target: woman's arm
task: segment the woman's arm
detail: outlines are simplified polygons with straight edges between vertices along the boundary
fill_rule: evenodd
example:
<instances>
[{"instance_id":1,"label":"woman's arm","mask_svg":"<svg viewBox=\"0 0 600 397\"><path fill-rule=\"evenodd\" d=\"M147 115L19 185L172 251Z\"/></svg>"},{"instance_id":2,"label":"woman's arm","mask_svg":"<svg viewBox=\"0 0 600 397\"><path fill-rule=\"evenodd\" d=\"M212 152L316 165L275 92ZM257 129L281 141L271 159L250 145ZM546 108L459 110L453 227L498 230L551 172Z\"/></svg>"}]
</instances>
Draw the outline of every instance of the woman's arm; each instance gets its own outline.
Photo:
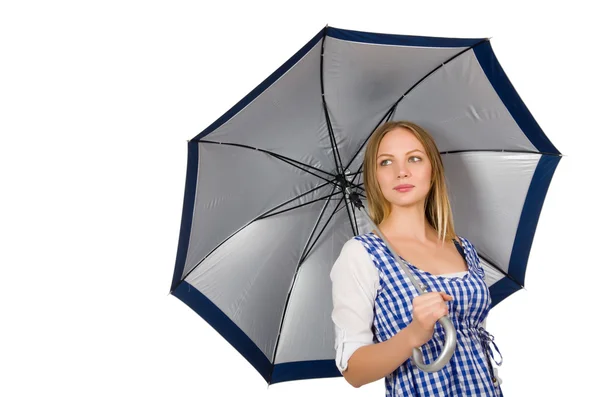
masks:
<instances>
[{"instance_id":1,"label":"woman's arm","mask_svg":"<svg viewBox=\"0 0 600 397\"><path fill-rule=\"evenodd\" d=\"M443 316L448 314L448 307L445 301L452 300L451 296L443 292L430 292L414 297L413 302L412 321L407 327L401 330L388 340L377 345L363 347L357 350L351 358L348 365L349 373L345 377L355 388L371 382L389 374L406 361L412 354L413 348L422 346L430 340L433 335L436 321Z\"/></svg>"},{"instance_id":2,"label":"woman's arm","mask_svg":"<svg viewBox=\"0 0 600 397\"><path fill-rule=\"evenodd\" d=\"M361 386L383 378L394 371L411 357L413 347L417 347L410 325L386 341L371 345L364 346L355 351L349 360L347 370L342 373L345 379L353 386L357 388Z\"/></svg>"},{"instance_id":3,"label":"woman's arm","mask_svg":"<svg viewBox=\"0 0 600 397\"><path fill-rule=\"evenodd\" d=\"M331 271L333 307L332 317L335 327L336 365L344 377L352 386L357 387L380 379L393 372L411 356L413 347L422 346L432 337L435 323L439 317L447 314L448 308L444 301L451 299L449 295L436 292L428 293L413 299L413 320L410 325L386 341L375 343L372 331L375 298L379 287L379 277L378 272L368 253L359 241L351 240L344 245Z\"/></svg>"},{"instance_id":4,"label":"woman's arm","mask_svg":"<svg viewBox=\"0 0 600 397\"><path fill-rule=\"evenodd\" d=\"M374 317L374 304L379 286L379 273L367 251L360 241L352 239L345 243L331 270L333 309L331 317L335 327L336 366L345 378L349 367L349 360L359 348L374 345L375 341L372 329ZM355 387L360 386L347 379Z\"/></svg>"}]
</instances>

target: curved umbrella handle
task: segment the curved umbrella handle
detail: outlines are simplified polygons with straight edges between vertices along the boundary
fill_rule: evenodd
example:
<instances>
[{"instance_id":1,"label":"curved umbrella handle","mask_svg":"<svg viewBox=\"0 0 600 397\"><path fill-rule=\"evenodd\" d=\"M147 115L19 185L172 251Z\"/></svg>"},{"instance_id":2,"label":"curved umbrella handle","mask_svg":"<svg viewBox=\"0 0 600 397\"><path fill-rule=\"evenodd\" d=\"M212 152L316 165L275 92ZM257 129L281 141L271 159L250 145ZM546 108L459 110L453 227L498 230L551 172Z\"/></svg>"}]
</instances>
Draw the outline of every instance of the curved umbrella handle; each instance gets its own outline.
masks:
<instances>
[{"instance_id":1,"label":"curved umbrella handle","mask_svg":"<svg viewBox=\"0 0 600 397\"><path fill-rule=\"evenodd\" d=\"M416 366L420 369L426 372L434 372L438 371L448 363L455 350L457 339L456 330L448 316L444 316L438 320L444 328L445 334L445 343L441 353L434 363L428 365L424 364L421 348L414 348L412 359Z\"/></svg>"}]
</instances>

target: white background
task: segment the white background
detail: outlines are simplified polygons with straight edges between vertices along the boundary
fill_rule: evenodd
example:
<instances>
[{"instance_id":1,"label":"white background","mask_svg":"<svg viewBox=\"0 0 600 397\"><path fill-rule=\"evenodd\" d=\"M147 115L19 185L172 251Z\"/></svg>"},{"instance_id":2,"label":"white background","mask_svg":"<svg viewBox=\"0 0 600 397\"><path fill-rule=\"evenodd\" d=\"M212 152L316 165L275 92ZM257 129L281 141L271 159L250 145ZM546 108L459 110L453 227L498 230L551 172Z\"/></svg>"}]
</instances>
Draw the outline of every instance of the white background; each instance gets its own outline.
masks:
<instances>
[{"instance_id":1,"label":"white background","mask_svg":"<svg viewBox=\"0 0 600 397\"><path fill-rule=\"evenodd\" d=\"M487 323L505 358L500 370L505 396L598 395L598 334L591 322L597 320L598 242L598 166L594 157L598 147L598 29L590 7L579 1L560 2L560 7L541 2L441 1L280 2L120 1L5 1L0 7L0 198L0 396L169 396L180 395L211 396L384 396L383 380L355 390L341 378L289 382L268 387L262 378L220 335L183 303L168 294L177 250L186 169L187 143L281 65L324 26L387 33L457 37L492 37L492 46L504 70L543 130L564 155L550 187L529 259L526 287L493 309Z\"/></svg>"}]
</instances>

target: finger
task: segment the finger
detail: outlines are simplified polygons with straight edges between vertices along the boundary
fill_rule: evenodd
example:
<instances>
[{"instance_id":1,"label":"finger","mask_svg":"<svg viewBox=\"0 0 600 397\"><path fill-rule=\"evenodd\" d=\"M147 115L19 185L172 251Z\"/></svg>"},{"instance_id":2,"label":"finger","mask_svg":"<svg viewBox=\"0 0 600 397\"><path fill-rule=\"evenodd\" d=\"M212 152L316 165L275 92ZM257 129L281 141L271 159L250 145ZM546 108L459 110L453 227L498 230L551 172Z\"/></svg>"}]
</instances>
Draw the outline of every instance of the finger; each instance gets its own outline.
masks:
<instances>
[{"instance_id":1,"label":"finger","mask_svg":"<svg viewBox=\"0 0 600 397\"><path fill-rule=\"evenodd\" d=\"M441 308L437 308L429 314L428 319L429 326L433 327L436 322L441 318L448 314L446 309Z\"/></svg>"},{"instance_id":2,"label":"finger","mask_svg":"<svg viewBox=\"0 0 600 397\"><path fill-rule=\"evenodd\" d=\"M443 300L448 301L453 300L453 297L450 295L444 292L442 292L440 293L443 299Z\"/></svg>"},{"instance_id":3,"label":"finger","mask_svg":"<svg viewBox=\"0 0 600 397\"><path fill-rule=\"evenodd\" d=\"M448 314L448 308L446 304L442 304L442 305L436 308L436 313L437 319L438 319Z\"/></svg>"},{"instance_id":4,"label":"finger","mask_svg":"<svg viewBox=\"0 0 600 397\"><path fill-rule=\"evenodd\" d=\"M436 291L432 292L426 293L415 298L422 302L429 302L433 301L434 302L438 302L442 300L441 297L441 293L439 292L434 292Z\"/></svg>"},{"instance_id":5,"label":"finger","mask_svg":"<svg viewBox=\"0 0 600 397\"><path fill-rule=\"evenodd\" d=\"M426 296L427 297L421 301L426 304L438 303L453 300L452 296L444 292L433 292L426 295L422 295L425 297Z\"/></svg>"},{"instance_id":6,"label":"finger","mask_svg":"<svg viewBox=\"0 0 600 397\"><path fill-rule=\"evenodd\" d=\"M448 311L446 307L445 309L440 309L437 314L437 318L436 321L445 316L448 315Z\"/></svg>"}]
</instances>

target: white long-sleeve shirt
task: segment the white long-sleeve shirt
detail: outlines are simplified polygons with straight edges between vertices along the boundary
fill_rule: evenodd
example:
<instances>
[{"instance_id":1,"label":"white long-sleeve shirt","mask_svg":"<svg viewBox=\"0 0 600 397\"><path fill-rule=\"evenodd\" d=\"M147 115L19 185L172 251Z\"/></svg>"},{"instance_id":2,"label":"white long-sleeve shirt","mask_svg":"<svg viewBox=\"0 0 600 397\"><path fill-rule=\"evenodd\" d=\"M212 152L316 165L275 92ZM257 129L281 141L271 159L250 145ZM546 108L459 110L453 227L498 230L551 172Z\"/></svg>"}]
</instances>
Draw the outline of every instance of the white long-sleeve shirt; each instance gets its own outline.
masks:
<instances>
[{"instance_id":1,"label":"white long-sleeve shirt","mask_svg":"<svg viewBox=\"0 0 600 397\"><path fill-rule=\"evenodd\" d=\"M333 305L332 318L335 328L335 335L336 365L341 373L347 369L349 359L358 348L375 343L372 328L374 316L374 304L379 288L379 274L368 253L360 241L352 239L345 243L329 274L332 282L332 291ZM454 277L464 275L467 271L445 274L440 276ZM485 327L485 320L481 326ZM497 374L497 368L493 370Z\"/></svg>"}]
</instances>

